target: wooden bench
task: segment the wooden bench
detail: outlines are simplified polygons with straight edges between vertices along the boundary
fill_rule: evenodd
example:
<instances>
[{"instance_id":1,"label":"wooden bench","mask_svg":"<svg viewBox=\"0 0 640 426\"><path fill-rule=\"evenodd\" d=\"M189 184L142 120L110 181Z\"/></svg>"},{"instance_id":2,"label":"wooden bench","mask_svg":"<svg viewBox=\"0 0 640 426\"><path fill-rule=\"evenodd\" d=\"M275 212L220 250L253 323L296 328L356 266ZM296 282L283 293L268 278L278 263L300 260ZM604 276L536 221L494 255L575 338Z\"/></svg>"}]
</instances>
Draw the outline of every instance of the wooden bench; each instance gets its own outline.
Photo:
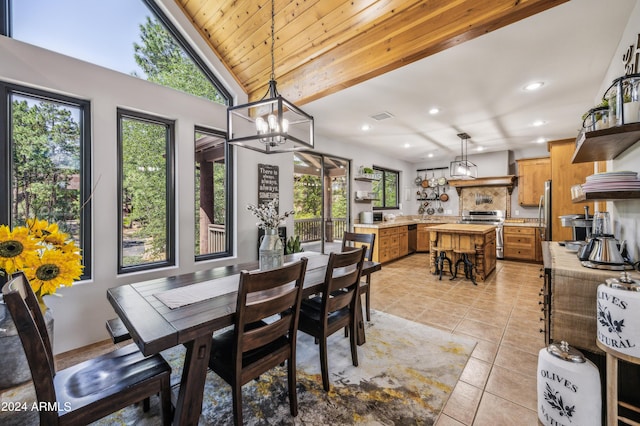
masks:
<instances>
[{"instance_id":1,"label":"wooden bench","mask_svg":"<svg viewBox=\"0 0 640 426\"><path fill-rule=\"evenodd\" d=\"M105 325L111 337L114 344L122 342L131 338L130 334L124 324L120 318L112 318L114 319L107 320Z\"/></svg>"}]
</instances>

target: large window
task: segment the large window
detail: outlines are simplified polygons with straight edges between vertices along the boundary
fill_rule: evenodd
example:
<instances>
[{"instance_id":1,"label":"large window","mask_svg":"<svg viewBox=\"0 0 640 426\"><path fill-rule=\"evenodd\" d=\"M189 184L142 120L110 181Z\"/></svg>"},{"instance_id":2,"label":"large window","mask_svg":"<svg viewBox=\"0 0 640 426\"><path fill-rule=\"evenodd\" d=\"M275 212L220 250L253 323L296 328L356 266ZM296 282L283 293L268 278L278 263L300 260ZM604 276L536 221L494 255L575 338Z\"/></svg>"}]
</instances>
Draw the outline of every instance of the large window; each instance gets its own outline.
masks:
<instances>
[{"instance_id":1,"label":"large window","mask_svg":"<svg viewBox=\"0 0 640 426\"><path fill-rule=\"evenodd\" d=\"M226 135L222 132L197 127L195 131L195 247L196 260L201 260L231 255L231 194L232 170L231 151L225 141Z\"/></svg>"},{"instance_id":2,"label":"large window","mask_svg":"<svg viewBox=\"0 0 640 426\"><path fill-rule=\"evenodd\" d=\"M399 173L400 172L374 166L373 168L375 172L381 174L382 178L377 181L373 181L372 190L376 195L376 199L373 203L374 209L398 209L399 181Z\"/></svg>"},{"instance_id":3,"label":"large window","mask_svg":"<svg viewBox=\"0 0 640 426\"><path fill-rule=\"evenodd\" d=\"M6 35L25 42L175 89L225 105L229 103L230 95L185 40L153 0L120 0L98 1L76 0L0 0L0 35Z\"/></svg>"},{"instance_id":4,"label":"large window","mask_svg":"<svg viewBox=\"0 0 640 426\"><path fill-rule=\"evenodd\" d=\"M91 277L91 233L90 228L91 208L90 195L91 191L89 105L87 101L0 82L0 91L2 98L0 105L0 171L0 223L12 226L22 226L28 218L44 219L56 223L63 232L70 234L82 251L84 270L82 279Z\"/></svg>"},{"instance_id":5,"label":"large window","mask_svg":"<svg viewBox=\"0 0 640 426\"><path fill-rule=\"evenodd\" d=\"M134 112L118 110L119 206L119 273L160 267L175 264L174 243L175 220L174 215L174 125L173 121Z\"/></svg>"}]
</instances>

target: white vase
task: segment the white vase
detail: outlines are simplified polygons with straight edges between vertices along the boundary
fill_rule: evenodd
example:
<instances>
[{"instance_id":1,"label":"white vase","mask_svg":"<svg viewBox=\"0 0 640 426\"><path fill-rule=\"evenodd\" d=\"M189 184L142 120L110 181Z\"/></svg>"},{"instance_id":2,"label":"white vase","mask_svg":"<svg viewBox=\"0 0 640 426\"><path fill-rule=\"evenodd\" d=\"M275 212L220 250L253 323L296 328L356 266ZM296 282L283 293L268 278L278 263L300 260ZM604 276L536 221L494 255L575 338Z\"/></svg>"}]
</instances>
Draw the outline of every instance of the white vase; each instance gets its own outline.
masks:
<instances>
[{"instance_id":1,"label":"white vase","mask_svg":"<svg viewBox=\"0 0 640 426\"><path fill-rule=\"evenodd\" d=\"M636 101L631 102L627 102L623 104L624 124L632 123L640 121L640 102Z\"/></svg>"},{"instance_id":2,"label":"white vase","mask_svg":"<svg viewBox=\"0 0 640 426\"><path fill-rule=\"evenodd\" d=\"M266 270L278 268L282 266L284 262L284 246L278 234L278 229L269 228L265 230L265 234L261 237L259 251L259 260L260 270Z\"/></svg>"}]
</instances>

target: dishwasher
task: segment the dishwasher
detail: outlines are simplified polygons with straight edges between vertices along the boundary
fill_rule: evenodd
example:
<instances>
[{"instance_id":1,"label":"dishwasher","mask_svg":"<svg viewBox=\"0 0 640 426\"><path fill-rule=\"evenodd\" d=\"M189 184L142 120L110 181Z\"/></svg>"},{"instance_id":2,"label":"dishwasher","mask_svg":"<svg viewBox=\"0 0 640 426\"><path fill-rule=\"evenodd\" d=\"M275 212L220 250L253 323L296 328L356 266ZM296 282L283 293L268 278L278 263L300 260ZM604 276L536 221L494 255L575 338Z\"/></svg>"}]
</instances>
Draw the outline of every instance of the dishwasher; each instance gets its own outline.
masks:
<instances>
[{"instance_id":1,"label":"dishwasher","mask_svg":"<svg viewBox=\"0 0 640 426\"><path fill-rule=\"evenodd\" d=\"M417 246L417 224L412 224L408 225L408 245L409 253L413 253L416 252Z\"/></svg>"}]
</instances>

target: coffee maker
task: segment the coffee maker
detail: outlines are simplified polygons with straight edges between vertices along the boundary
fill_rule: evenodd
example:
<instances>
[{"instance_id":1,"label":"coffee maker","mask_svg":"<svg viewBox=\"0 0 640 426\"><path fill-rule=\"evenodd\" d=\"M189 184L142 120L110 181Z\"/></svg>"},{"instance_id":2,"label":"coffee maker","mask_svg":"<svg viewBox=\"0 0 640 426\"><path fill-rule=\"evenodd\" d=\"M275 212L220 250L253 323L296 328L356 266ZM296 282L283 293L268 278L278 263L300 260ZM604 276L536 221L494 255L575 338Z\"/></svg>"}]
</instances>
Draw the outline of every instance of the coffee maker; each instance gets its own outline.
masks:
<instances>
[{"instance_id":1,"label":"coffee maker","mask_svg":"<svg viewBox=\"0 0 640 426\"><path fill-rule=\"evenodd\" d=\"M610 217L608 212L596 212L593 217L591 236L586 245L579 251L578 256L583 266L591 268L601 269L616 270L632 269L634 267L630 263L625 261L625 255L626 251L624 241L620 244L613 234Z\"/></svg>"}]
</instances>

